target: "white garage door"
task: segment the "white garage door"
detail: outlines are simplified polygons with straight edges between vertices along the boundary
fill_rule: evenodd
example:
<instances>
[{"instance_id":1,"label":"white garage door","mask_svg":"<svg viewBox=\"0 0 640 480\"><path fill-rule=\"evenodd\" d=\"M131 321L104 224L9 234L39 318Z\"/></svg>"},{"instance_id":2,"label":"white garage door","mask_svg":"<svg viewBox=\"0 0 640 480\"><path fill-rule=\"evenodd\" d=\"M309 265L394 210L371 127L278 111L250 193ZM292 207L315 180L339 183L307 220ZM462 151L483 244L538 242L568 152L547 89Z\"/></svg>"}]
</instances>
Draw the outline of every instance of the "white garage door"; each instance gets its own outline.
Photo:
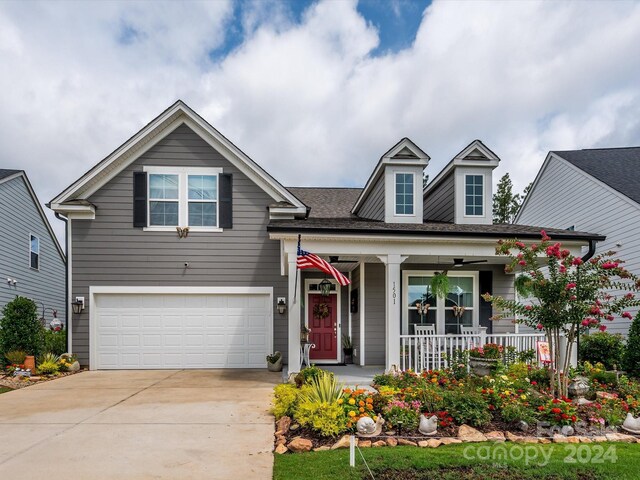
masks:
<instances>
[{"instance_id":1,"label":"white garage door","mask_svg":"<svg viewBox=\"0 0 640 480\"><path fill-rule=\"evenodd\" d=\"M263 293L186 294L96 293L93 297L92 326L93 368L104 369L242 368L263 368L271 346L272 325L271 295Z\"/></svg>"}]
</instances>

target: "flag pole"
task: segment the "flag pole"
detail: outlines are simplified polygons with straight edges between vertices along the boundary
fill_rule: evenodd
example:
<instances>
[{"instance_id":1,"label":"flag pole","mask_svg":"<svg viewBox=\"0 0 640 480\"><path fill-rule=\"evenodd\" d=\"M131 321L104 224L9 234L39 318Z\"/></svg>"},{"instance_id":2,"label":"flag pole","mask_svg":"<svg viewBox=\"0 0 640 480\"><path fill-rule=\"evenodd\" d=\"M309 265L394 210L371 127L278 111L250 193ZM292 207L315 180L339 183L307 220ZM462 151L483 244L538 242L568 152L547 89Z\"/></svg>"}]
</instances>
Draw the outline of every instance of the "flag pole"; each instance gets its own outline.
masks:
<instances>
[{"instance_id":1,"label":"flag pole","mask_svg":"<svg viewBox=\"0 0 640 480\"><path fill-rule=\"evenodd\" d=\"M296 265L295 279L294 286L294 296L293 303L296 304L297 302L298 280L298 272L299 270ZM296 255L296 262L297 264L297 260L298 252L300 248L301 240L301 234L299 234L298 237L298 241Z\"/></svg>"}]
</instances>

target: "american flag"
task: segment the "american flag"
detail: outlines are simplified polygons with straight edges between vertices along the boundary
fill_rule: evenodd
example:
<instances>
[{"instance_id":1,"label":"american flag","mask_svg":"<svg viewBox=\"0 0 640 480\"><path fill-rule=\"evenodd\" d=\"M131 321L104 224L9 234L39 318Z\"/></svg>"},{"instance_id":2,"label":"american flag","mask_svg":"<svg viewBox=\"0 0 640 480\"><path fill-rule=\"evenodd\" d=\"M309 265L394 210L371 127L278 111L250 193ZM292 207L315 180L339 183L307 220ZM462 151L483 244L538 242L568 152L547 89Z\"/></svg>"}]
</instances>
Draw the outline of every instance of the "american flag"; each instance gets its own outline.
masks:
<instances>
[{"instance_id":1,"label":"american flag","mask_svg":"<svg viewBox=\"0 0 640 480\"><path fill-rule=\"evenodd\" d=\"M332 276L341 286L345 286L351 283L347 277L340 272L329 263L316 255L301 249L300 244L298 244L297 253L297 268L299 269L316 268Z\"/></svg>"}]
</instances>

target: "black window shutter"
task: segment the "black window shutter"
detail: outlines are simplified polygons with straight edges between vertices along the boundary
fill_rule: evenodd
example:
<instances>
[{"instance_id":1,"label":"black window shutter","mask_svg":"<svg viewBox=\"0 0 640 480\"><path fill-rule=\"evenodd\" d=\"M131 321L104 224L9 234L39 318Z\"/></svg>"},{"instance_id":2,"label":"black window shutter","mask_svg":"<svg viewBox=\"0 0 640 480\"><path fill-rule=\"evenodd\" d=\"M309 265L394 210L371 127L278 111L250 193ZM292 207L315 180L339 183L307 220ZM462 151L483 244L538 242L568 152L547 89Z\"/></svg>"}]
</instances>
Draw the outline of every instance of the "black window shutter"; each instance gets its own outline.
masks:
<instances>
[{"instance_id":1,"label":"black window shutter","mask_svg":"<svg viewBox=\"0 0 640 480\"><path fill-rule=\"evenodd\" d=\"M133 183L133 226L141 228L147 226L147 172L134 172Z\"/></svg>"},{"instance_id":2,"label":"black window shutter","mask_svg":"<svg viewBox=\"0 0 640 480\"><path fill-rule=\"evenodd\" d=\"M232 227L232 174L219 174L219 227L224 228L231 229Z\"/></svg>"},{"instance_id":3,"label":"black window shutter","mask_svg":"<svg viewBox=\"0 0 640 480\"><path fill-rule=\"evenodd\" d=\"M493 323L491 319L492 315L492 304L480 297L479 319L481 327L487 327L487 333L492 333L492 327ZM492 285L493 281L493 271L479 271L479 287L480 291L478 295L482 295L486 293L492 293L493 291Z\"/></svg>"}]
</instances>

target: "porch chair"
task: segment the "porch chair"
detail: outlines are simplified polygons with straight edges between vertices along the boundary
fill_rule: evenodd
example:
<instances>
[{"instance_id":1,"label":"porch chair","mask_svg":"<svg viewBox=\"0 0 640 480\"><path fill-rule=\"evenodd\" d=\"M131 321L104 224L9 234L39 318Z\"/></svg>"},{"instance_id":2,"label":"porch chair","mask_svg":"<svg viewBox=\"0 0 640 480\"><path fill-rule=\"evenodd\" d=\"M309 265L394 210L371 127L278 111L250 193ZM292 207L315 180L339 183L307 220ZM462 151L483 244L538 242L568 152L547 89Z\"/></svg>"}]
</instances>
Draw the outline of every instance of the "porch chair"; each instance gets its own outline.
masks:
<instances>
[{"instance_id":1,"label":"porch chair","mask_svg":"<svg viewBox=\"0 0 640 480\"><path fill-rule=\"evenodd\" d=\"M416 339L418 352L422 362L422 366L428 369L436 369L442 367L442 352L434 343L433 338L428 338L436 335L436 329L435 325L414 325L414 329L415 335L428 337L425 339Z\"/></svg>"}]
</instances>

